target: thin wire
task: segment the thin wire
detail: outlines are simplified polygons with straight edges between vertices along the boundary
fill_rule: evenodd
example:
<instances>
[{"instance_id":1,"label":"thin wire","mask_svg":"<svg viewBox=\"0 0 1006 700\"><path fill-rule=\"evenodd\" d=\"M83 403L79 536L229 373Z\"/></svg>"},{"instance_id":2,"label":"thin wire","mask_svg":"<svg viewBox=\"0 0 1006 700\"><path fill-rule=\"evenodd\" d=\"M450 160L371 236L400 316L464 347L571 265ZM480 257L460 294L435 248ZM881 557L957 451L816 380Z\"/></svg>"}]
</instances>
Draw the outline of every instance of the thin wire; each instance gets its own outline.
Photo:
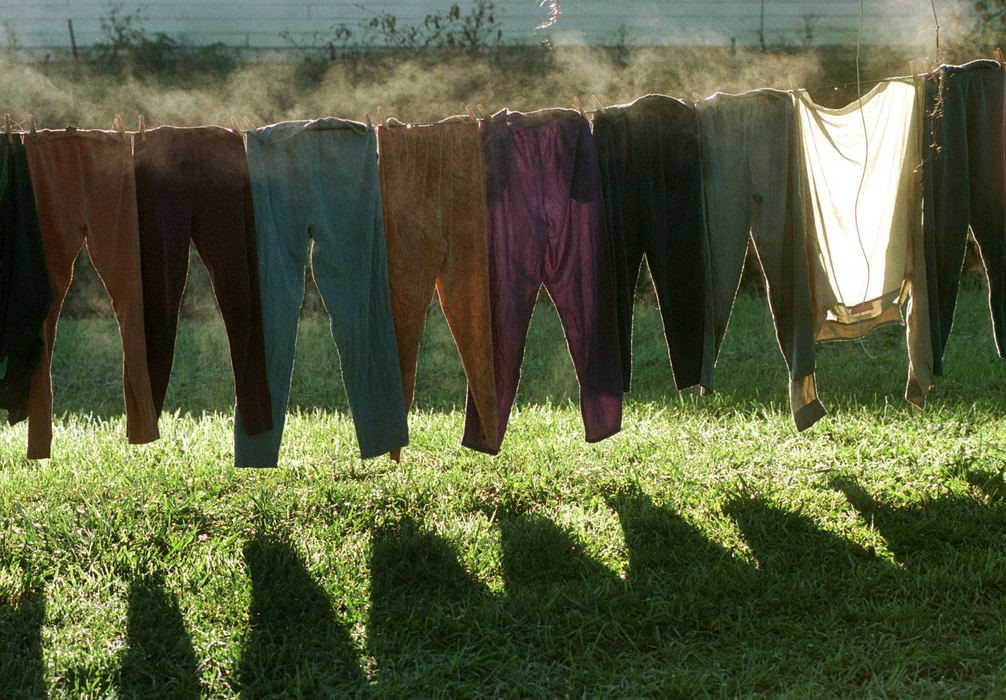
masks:
<instances>
[{"instance_id":1,"label":"thin wire","mask_svg":"<svg viewBox=\"0 0 1006 700\"><path fill-rule=\"evenodd\" d=\"M940 57L939 34L941 26L938 18L935 4L935 0L930 0L935 26L935 37L936 45L935 47L937 64L940 62Z\"/></svg>"},{"instance_id":2,"label":"thin wire","mask_svg":"<svg viewBox=\"0 0 1006 700\"><path fill-rule=\"evenodd\" d=\"M865 22L865 0L860 0L860 23L857 38L857 45L855 65L856 69L858 110L860 115L863 128L864 142L864 155L862 172L857 190L854 208L854 219L857 237L866 266L866 277L865 288L862 296L865 298L869 292L871 272L870 260L864 245L859 222L859 205L867 170L870 152L868 130L863 110L862 95L862 86L860 72L860 66L862 35ZM861 348L871 360L877 359L866 348L861 331L862 318L857 320L857 334Z\"/></svg>"}]
</instances>

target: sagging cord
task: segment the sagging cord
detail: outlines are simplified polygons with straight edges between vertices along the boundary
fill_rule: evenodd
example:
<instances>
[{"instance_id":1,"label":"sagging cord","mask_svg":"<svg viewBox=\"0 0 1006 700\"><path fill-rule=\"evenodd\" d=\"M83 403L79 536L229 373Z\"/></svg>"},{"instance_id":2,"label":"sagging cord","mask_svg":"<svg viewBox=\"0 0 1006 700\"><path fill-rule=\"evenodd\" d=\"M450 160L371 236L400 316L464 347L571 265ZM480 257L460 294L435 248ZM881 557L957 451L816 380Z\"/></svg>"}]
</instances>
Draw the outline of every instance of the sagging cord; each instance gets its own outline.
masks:
<instances>
[{"instance_id":1,"label":"sagging cord","mask_svg":"<svg viewBox=\"0 0 1006 700\"><path fill-rule=\"evenodd\" d=\"M868 130L863 110L860 66L862 37L865 21L865 0L860 0L860 23L857 38L856 60L855 58L857 98L864 136L864 156L861 177L858 185L854 207L854 220L858 242L866 265L866 277L865 288L862 296L865 298L869 292L871 273L870 259L865 249L859 221L859 205L867 170L870 153ZM876 356L871 353L866 346L862 332L862 319L857 317L857 338L861 348L870 360L876 360Z\"/></svg>"}]
</instances>

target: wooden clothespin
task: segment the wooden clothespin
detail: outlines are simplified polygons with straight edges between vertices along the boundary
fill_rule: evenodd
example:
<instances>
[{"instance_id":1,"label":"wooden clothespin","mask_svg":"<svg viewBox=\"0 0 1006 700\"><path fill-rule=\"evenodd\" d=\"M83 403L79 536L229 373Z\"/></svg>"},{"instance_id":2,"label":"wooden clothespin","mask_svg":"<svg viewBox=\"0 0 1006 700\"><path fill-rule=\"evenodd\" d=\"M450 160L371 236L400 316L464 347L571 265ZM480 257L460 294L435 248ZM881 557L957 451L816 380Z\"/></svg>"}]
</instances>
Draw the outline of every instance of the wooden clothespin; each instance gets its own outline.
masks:
<instances>
[{"instance_id":1,"label":"wooden clothespin","mask_svg":"<svg viewBox=\"0 0 1006 700\"><path fill-rule=\"evenodd\" d=\"M920 79L918 72L917 62L915 60L911 60L909 63L910 74L915 85L918 89Z\"/></svg>"},{"instance_id":2,"label":"wooden clothespin","mask_svg":"<svg viewBox=\"0 0 1006 700\"><path fill-rule=\"evenodd\" d=\"M994 51L995 57L999 64L1001 68L1006 69L1006 60L1004 60L1004 56L1003 51L1001 47L997 46Z\"/></svg>"},{"instance_id":3,"label":"wooden clothespin","mask_svg":"<svg viewBox=\"0 0 1006 700\"><path fill-rule=\"evenodd\" d=\"M381 105L377 105L377 111L378 121L385 126L388 126L388 118Z\"/></svg>"},{"instance_id":4,"label":"wooden clothespin","mask_svg":"<svg viewBox=\"0 0 1006 700\"><path fill-rule=\"evenodd\" d=\"M124 125L120 115L116 113L114 123L115 127L119 134L121 138L126 139Z\"/></svg>"},{"instance_id":5,"label":"wooden clothespin","mask_svg":"<svg viewBox=\"0 0 1006 700\"><path fill-rule=\"evenodd\" d=\"M370 116L369 113L365 113L365 120L368 127L368 128L373 129L374 127Z\"/></svg>"},{"instance_id":6,"label":"wooden clothespin","mask_svg":"<svg viewBox=\"0 0 1006 700\"><path fill-rule=\"evenodd\" d=\"M30 117L30 132L32 135L36 135L37 131L37 126L36 121L34 117Z\"/></svg>"},{"instance_id":7,"label":"wooden clothespin","mask_svg":"<svg viewBox=\"0 0 1006 700\"><path fill-rule=\"evenodd\" d=\"M146 141L146 131L145 120L144 115L140 114L139 113L138 118L139 131L142 141Z\"/></svg>"},{"instance_id":8,"label":"wooden clothespin","mask_svg":"<svg viewBox=\"0 0 1006 700\"><path fill-rule=\"evenodd\" d=\"M591 98L592 102L596 114L601 114L604 112L604 108L597 95L592 93Z\"/></svg>"},{"instance_id":9,"label":"wooden clothespin","mask_svg":"<svg viewBox=\"0 0 1006 700\"><path fill-rule=\"evenodd\" d=\"M235 115L231 114L230 117L230 121L232 129L235 133L240 135L241 131L240 126L237 119Z\"/></svg>"},{"instance_id":10,"label":"wooden clothespin","mask_svg":"<svg viewBox=\"0 0 1006 700\"><path fill-rule=\"evenodd\" d=\"M253 131L256 129L255 124L251 118L247 115L243 115L243 118L248 131Z\"/></svg>"},{"instance_id":11,"label":"wooden clothespin","mask_svg":"<svg viewBox=\"0 0 1006 700\"><path fill-rule=\"evenodd\" d=\"M790 89L795 95L799 92L799 88L798 88L794 78L790 73L787 78Z\"/></svg>"},{"instance_id":12,"label":"wooden clothespin","mask_svg":"<svg viewBox=\"0 0 1006 700\"><path fill-rule=\"evenodd\" d=\"M13 133L11 123L11 119L9 114L4 114L4 127L7 137L9 144L13 144Z\"/></svg>"},{"instance_id":13,"label":"wooden clothespin","mask_svg":"<svg viewBox=\"0 0 1006 700\"><path fill-rule=\"evenodd\" d=\"M479 113L483 119L487 119L491 116L487 109L479 102L476 107Z\"/></svg>"},{"instance_id":14,"label":"wooden clothespin","mask_svg":"<svg viewBox=\"0 0 1006 700\"><path fill-rule=\"evenodd\" d=\"M473 109L470 104L465 104L465 110L466 114L472 119L477 121L477 118Z\"/></svg>"},{"instance_id":15,"label":"wooden clothespin","mask_svg":"<svg viewBox=\"0 0 1006 700\"><path fill-rule=\"evenodd\" d=\"M572 102L574 109L579 112L581 116L585 116L583 106L581 101L578 95L574 95Z\"/></svg>"}]
</instances>

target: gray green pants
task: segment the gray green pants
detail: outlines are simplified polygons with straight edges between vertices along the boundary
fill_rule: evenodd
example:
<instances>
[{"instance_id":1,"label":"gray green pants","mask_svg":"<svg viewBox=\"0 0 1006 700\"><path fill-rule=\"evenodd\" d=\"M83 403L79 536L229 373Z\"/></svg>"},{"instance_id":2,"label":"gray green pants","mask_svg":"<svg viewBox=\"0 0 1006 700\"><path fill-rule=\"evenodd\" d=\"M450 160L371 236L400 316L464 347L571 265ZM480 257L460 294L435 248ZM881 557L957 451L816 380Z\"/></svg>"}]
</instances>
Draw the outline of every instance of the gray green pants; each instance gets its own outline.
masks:
<instances>
[{"instance_id":1,"label":"gray green pants","mask_svg":"<svg viewBox=\"0 0 1006 700\"><path fill-rule=\"evenodd\" d=\"M712 389L713 370L737 292L749 239L754 245L766 279L777 338L789 369L791 409L798 430L810 427L826 413L816 394L814 332L805 241L805 226L800 195L800 174L795 109L789 93L765 89L734 95L718 93L697 105L707 217L711 311L708 315L702 386Z\"/></svg>"},{"instance_id":2,"label":"gray green pants","mask_svg":"<svg viewBox=\"0 0 1006 700\"><path fill-rule=\"evenodd\" d=\"M285 122L248 132L248 158L256 226L266 365L272 404L273 429L259 435L249 436L239 411L235 421L235 462L239 467L275 467L277 462L290 386L309 244L313 239L312 270L329 315L362 457L375 457L408 444L408 432L391 308L375 132L364 124L331 118L305 122Z\"/></svg>"}]
</instances>

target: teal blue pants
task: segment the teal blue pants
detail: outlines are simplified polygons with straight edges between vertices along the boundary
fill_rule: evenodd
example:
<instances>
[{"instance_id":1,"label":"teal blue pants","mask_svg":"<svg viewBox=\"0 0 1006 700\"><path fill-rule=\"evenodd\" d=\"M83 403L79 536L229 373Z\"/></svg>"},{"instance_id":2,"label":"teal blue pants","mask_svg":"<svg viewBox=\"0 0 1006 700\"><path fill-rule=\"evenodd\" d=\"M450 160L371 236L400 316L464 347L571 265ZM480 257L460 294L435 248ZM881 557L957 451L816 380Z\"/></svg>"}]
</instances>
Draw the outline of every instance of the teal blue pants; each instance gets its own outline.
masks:
<instances>
[{"instance_id":1,"label":"teal blue pants","mask_svg":"<svg viewBox=\"0 0 1006 700\"><path fill-rule=\"evenodd\" d=\"M257 233L258 260L267 374L272 403L272 430L249 436L239 410L235 420L235 462L238 467L273 467L277 465L294 360L296 336L303 295L308 248L313 239L312 271L330 318L362 458L375 457L408 444L407 424L391 308L375 132L364 124L331 118L305 122L285 122L248 132L248 160Z\"/></svg>"}]
</instances>

